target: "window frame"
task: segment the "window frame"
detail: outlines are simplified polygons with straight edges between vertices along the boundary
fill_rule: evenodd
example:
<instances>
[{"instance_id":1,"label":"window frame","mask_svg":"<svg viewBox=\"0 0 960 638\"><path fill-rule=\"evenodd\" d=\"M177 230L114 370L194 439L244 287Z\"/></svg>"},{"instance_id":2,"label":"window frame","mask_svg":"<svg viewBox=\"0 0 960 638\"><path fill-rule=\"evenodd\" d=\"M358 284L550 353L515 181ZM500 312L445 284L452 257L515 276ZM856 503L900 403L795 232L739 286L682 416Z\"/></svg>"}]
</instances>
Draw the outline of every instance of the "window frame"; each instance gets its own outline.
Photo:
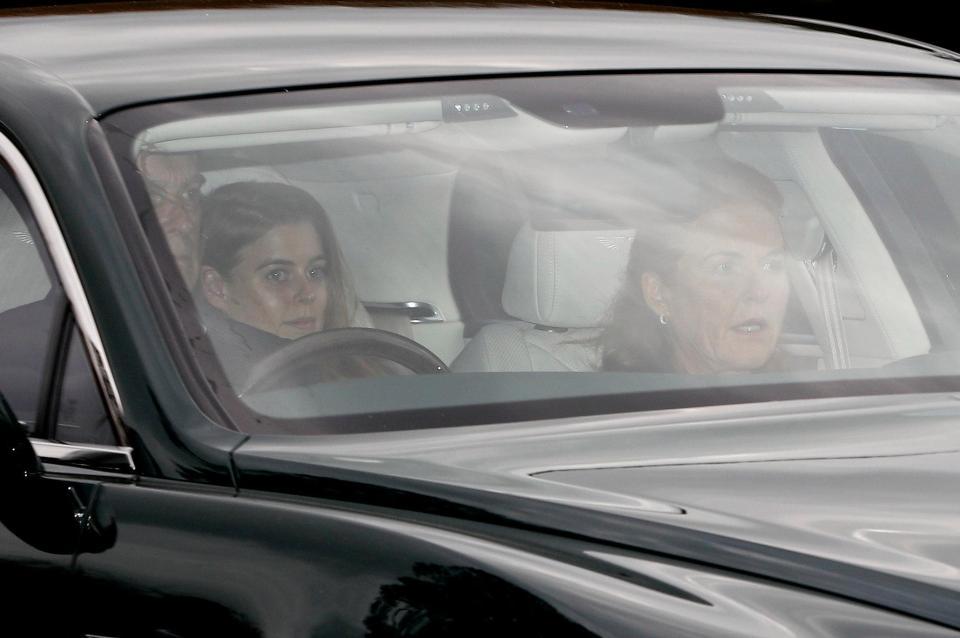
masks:
<instances>
[{"instance_id":1,"label":"window frame","mask_svg":"<svg viewBox=\"0 0 960 638\"><path fill-rule=\"evenodd\" d=\"M950 273L938 262L916 222L921 214L905 202L903 188L896 183L896 175L890 170L888 158L876 152L875 145L883 139L881 133L837 130L821 132L826 148L838 169L851 187L894 260L898 262L906 255L910 255L911 269L901 269L901 275L908 284L914 305L920 314L931 341L931 351L947 349L956 351L960 342L960 331L953 327L955 318L960 312L960 297L948 289L951 281L944 278ZM908 142L891 139L890 144L896 144L900 153L908 155L905 159L915 164L919 161ZM950 308L952 317L937 311L937 308ZM931 193L946 205L938 189ZM960 230L959 224L953 230Z\"/></svg>"},{"instance_id":2,"label":"window frame","mask_svg":"<svg viewBox=\"0 0 960 638\"><path fill-rule=\"evenodd\" d=\"M30 441L43 466L58 466L62 470L131 475L136 471L123 424L123 406L99 331L75 265L56 217L40 183L24 155L4 131L0 131L0 169L6 173L24 201L26 209L18 212L30 215L41 235L34 240L41 243L58 281L50 283L58 286L62 300L59 308L55 331L49 338L53 344L43 365L44 384L41 390L41 402L50 406L41 417L47 421L40 426L49 430L50 419L57 418L59 396L54 396L60 389L65 366L54 365L60 359L66 360L70 331L76 327L83 342L89 365L116 438L117 446L61 443L49 438L50 432L39 432L44 436L31 436Z\"/></svg>"}]
</instances>

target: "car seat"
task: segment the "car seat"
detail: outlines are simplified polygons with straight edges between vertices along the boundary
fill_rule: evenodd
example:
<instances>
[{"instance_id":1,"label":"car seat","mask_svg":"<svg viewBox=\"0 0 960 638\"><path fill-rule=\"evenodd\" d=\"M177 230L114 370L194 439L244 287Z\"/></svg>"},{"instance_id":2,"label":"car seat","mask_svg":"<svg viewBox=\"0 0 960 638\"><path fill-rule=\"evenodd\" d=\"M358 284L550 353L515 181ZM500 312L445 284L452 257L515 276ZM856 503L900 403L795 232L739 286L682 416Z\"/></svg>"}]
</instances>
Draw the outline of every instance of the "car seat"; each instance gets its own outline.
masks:
<instances>
[{"instance_id":1,"label":"car seat","mask_svg":"<svg viewBox=\"0 0 960 638\"><path fill-rule=\"evenodd\" d=\"M597 221L569 221L541 229L527 223L517 232L510 251L501 299L503 310L515 321L493 322L482 327L454 362L452 369L457 372L526 371L590 371L599 367L598 339L614 298L622 282L634 232Z\"/></svg>"}]
</instances>

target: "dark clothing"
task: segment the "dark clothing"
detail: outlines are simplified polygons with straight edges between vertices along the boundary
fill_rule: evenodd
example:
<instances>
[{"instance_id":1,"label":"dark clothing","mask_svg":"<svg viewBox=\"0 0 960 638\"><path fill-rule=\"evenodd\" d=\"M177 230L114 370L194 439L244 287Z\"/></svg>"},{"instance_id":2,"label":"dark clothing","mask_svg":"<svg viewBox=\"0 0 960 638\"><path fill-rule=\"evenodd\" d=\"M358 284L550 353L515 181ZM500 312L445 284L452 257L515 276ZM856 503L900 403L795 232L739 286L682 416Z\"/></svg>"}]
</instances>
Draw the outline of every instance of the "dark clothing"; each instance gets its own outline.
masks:
<instances>
[{"instance_id":1,"label":"dark clothing","mask_svg":"<svg viewBox=\"0 0 960 638\"><path fill-rule=\"evenodd\" d=\"M18 420L24 423L31 434L42 434L63 442L116 445L116 437L87 357L79 331L73 327L69 352L61 377L58 413L52 414L54 431L47 433L35 433L36 422L41 416L41 396L49 369L53 362L51 356L58 343L64 301L57 290L52 290L44 299L16 307L0 313L0 390Z\"/></svg>"},{"instance_id":2,"label":"dark clothing","mask_svg":"<svg viewBox=\"0 0 960 638\"><path fill-rule=\"evenodd\" d=\"M639 352L619 353L609 353L604 353L601 369L605 371L620 371L667 374L683 374L674 368L672 356L668 353L658 356L642 356ZM759 373L766 373L789 372L815 368L816 361L811 364L788 354L778 348L772 354L769 360L760 368L742 372Z\"/></svg>"},{"instance_id":3,"label":"dark clothing","mask_svg":"<svg viewBox=\"0 0 960 638\"><path fill-rule=\"evenodd\" d=\"M285 339L232 319L220 311L205 303L200 302L200 313L202 322L215 354L233 389L238 392L243 389L253 366L262 359L291 342Z\"/></svg>"},{"instance_id":4,"label":"dark clothing","mask_svg":"<svg viewBox=\"0 0 960 638\"><path fill-rule=\"evenodd\" d=\"M10 309L0 314L0 390L19 420L27 424L31 431L37 415L45 368L49 351L56 337L53 321L61 300L55 292L51 292L45 299Z\"/></svg>"}]
</instances>

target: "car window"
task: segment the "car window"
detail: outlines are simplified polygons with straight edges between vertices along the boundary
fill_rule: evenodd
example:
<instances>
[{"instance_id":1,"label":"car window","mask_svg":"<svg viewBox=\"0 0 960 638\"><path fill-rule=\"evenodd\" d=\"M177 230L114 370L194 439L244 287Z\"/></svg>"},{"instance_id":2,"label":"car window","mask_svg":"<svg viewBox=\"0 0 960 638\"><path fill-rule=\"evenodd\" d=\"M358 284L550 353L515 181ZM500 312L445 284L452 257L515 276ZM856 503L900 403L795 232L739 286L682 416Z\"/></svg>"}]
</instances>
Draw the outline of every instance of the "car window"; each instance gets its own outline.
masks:
<instances>
[{"instance_id":1,"label":"car window","mask_svg":"<svg viewBox=\"0 0 960 638\"><path fill-rule=\"evenodd\" d=\"M55 420L56 428L54 439L67 443L88 443L106 445L116 445L116 437L85 349L82 337L78 328L74 327L70 330L69 342L66 346L66 358L63 364L61 386L57 416Z\"/></svg>"},{"instance_id":2,"label":"car window","mask_svg":"<svg viewBox=\"0 0 960 638\"><path fill-rule=\"evenodd\" d=\"M11 175L0 165L0 352L0 390L17 417L31 435L68 442L114 444L115 440L100 394L68 305L43 244L43 240L23 197Z\"/></svg>"},{"instance_id":3,"label":"car window","mask_svg":"<svg viewBox=\"0 0 960 638\"><path fill-rule=\"evenodd\" d=\"M0 282L0 313L43 300L51 292L51 285L44 265L35 242L34 235L28 227L7 192L0 191L0 221L2 248L4 277Z\"/></svg>"},{"instance_id":4,"label":"car window","mask_svg":"<svg viewBox=\"0 0 960 638\"><path fill-rule=\"evenodd\" d=\"M45 380L44 374L50 353L57 341L50 336L56 334L63 307L62 294L51 282L56 280L42 252L42 243L21 195L10 176L0 164L0 342L4 354L0 362L0 389L20 421L33 431L41 407L40 402Z\"/></svg>"},{"instance_id":5,"label":"car window","mask_svg":"<svg viewBox=\"0 0 960 638\"><path fill-rule=\"evenodd\" d=\"M159 263L175 289L188 343L213 384L231 387L233 415L250 429L300 433L342 433L478 423L716 403L955 387L960 336L955 293L956 193L942 156L960 153L960 95L952 81L845 76L649 74L426 83L233 97L137 108L111 116L114 149L131 169L128 182ZM906 172L904 146L917 157Z\"/></svg>"}]
</instances>

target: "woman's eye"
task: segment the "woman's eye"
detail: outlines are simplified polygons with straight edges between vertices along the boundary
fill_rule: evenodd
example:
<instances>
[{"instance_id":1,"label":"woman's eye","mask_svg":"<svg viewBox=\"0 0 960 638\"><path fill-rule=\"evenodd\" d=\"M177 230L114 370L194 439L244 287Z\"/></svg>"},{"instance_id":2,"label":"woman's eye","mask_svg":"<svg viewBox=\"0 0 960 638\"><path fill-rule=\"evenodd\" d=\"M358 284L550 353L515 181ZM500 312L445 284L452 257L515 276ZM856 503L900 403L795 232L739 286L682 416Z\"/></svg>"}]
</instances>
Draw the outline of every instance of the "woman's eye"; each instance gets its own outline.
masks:
<instances>
[{"instance_id":1,"label":"woman's eye","mask_svg":"<svg viewBox=\"0 0 960 638\"><path fill-rule=\"evenodd\" d=\"M280 269L276 269L270 271L266 273L265 278L269 281L277 283L286 282L289 278L289 274L284 270Z\"/></svg>"},{"instance_id":2,"label":"woman's eye","mask_svg":"<svg viewBox=\"0 0 960 638\"><path fill-rule=\"evenodd\" d=\"M737 269L736 264L728 261L723 261L715 264L713 269L715 273L719 274L724 275L735 273Z\"/></svg>"},{"instance_id":3,"label":"woman's eye","mask_svg":"<svg viewBox=\"0 0 960 638\"><path fill-rule=\"evenodd\" d=\"M775 273L783 271L784 267L784 263L782 259L776 259L765 261L762 265L762 270L765 272L773 272Z\"/></svg>"},{"instance_id":4,"label":"woman's eye","mask_svg":"<svg viewBox=\"0 0 960 638\"><path fill-rule=\"evenodd\" d=\"M313 266L308 272L308 278L315 280L323 280L326 276L326 271L324 266Z\"/></svg>"}]
</instances>

